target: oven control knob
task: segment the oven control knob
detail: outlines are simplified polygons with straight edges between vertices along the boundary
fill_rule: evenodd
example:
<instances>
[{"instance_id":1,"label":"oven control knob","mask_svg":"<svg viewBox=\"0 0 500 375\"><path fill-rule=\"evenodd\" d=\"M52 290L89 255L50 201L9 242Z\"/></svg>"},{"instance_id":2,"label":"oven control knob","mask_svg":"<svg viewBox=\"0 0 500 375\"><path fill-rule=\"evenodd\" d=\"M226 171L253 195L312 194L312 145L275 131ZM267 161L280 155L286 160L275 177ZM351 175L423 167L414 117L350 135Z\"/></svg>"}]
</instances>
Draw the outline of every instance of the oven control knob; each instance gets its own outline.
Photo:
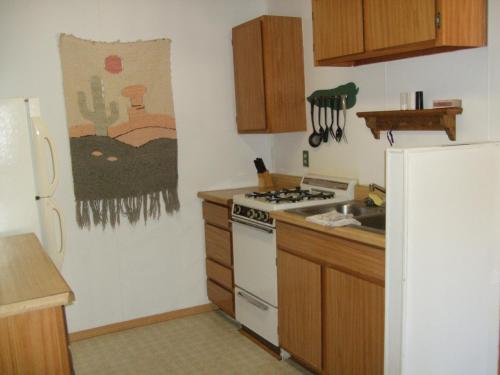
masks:
<instances>
[{"instance_id":1,"label":"oven control knob","mask_svg":"<svg viewBox=\"0 0 500 375\"><path fill-rule=\"evenodd\" d=\"M269 220L269 214L268 212L264 212L263 215L263 221L268 222Z\"/></svg>"},{"instance_id":2,"label":"oven control knob","mask_svg":"<svg viewBox=\"0 0 500 375\"><path fill-rule=\"evenodd\" d=\"M254 218L255 216L255 211L254 209L250 209L249 211L248 209L246 216L249 218Z\"/></svg>"},{"instance_id":3,"label":"oven control knob","mask_svg":"<svg viewBox=\"0 0 500 375\"><path fill-rule=\"evenodd\" d=\"M234 214L238 214L237 215L241 213L241 206L239 205L235 205L234 208Z\"/></svg>"}]
</instances>

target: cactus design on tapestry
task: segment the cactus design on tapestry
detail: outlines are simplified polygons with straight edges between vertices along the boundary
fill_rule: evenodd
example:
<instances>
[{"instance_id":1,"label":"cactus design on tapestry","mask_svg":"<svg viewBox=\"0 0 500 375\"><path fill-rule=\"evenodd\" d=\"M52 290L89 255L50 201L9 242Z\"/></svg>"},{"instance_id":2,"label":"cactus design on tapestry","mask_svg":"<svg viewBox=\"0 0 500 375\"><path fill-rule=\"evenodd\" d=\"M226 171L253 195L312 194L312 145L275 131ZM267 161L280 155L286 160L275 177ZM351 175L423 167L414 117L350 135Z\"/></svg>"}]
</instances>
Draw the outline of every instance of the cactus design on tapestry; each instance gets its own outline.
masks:
<instances>
[{"instance_id":1,"label":"cactus design on tapestry","mask_svg":"<svg viewBox=\"0 0 500 375\"><path fill-rule=\"evenodd\" d=\"M132 225L142 219L145 223L150 219L158 219L162 211L171 214L179 210L177 158L177 136L170 76L170 40L165 39L130 43L105 43L83 40L63 33L60 39L60 51L63 70L64 89L71 154L76 205L76 220L81 229L99 225L105 228L108 224L115 228L124 216Z\"/></svg>"},{"instance_id":2,"label":"cactus design on tapestry","mask_svg":"<svg viewBox=\"0 0 500 375\"><path fill-rule=\"evenodd\" d=\"M103 84L101 78L98 76L92 76L90 80L91 91L93 107L93 110L90 110L86 95L83 91L78 91L78 103L80 112L84 118L90 121L94 124L96 131L96 135L101 136L106 136L108 127L118 119L119 115L118 107L115 101L109 103L109 110L110 114L108 117L104 101L103 88Z\"/></svg>"}]
</instances>

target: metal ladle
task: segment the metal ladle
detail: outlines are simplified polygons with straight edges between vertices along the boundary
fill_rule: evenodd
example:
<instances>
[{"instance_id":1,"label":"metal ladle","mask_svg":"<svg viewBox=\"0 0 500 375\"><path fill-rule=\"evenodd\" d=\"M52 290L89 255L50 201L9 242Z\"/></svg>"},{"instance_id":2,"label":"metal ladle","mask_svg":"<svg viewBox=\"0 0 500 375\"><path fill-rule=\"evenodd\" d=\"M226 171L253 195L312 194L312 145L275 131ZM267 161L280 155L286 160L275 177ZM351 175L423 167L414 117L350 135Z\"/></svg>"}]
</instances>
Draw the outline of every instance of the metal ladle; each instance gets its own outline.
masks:
<instances>
[{"instance_id":1,"label":"metal ladle","mask_svg":"<svg viewBox=\"0 0 500 375\"><path fill-rule=\"evenodd\" d=\"M321 144L322 140L322 134L316 131L314 120L314 107L316 100L315 98L311 98L311 100L310 105L311 103L310 109L311 121L313 129L313 133L310 135L309 139L309 143L311 147L315 148L317 147Z\"/></svg>"}]
</instances>

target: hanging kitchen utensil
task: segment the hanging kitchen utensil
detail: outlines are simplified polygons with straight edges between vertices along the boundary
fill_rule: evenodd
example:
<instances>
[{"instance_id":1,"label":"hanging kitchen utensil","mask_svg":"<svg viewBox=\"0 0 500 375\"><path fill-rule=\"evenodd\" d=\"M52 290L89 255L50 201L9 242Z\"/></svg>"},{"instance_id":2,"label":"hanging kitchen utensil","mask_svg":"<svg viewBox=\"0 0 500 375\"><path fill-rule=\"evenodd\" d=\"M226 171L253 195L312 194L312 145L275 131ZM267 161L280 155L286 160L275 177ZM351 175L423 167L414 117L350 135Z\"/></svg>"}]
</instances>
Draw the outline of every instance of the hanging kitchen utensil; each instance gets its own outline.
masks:
<instances>
[{"instance_id":1,"label":"hanging kitchen utensil","mask_svg":"<svg viewBox=\"0 0 500 375\"><path fill-rule=\"evenodd\" d=\"M309 143L311 147L315 148L319 146L321 144L322 140L322 136L316 130L314 121L314 108L316 100L316 99L310 101L310 109L311 121L313 129L313 133L310 135L309 139Z\"/></svg>"},{"instance_id":2,"label":"hanging kitchen utensil","mask_svg":"<svg viewBox=\"0 0 500 375\"><path fill-rule=\"evenodd\" d=\"M340 103L341 99L340 96L336 96L335 99L336 105L335 103L336 111L336 116L337 128L335 134L335 138L338 144L341 141L343 132L342 133L342 129L340 126L339 116L340 112Z\"/></svg>"},{"instance_id":3,"label":"hanging kitchen utensil","mask_svg":"<svg viewBox=\"0 0 500 375\"><path fill-rule=\"evenodd\" d=\"M318 119L317 117L319 129L318 131L321 137L321 140L323 140L323 137L325 130L322 126L321 123L322 122L321 115L322 108L321 104L321 100L320 97L318 97L316 103L317 101L318 109Z\"/></svg>"},{"instance_id":4,"label":"hanging kitchen utensil","mask_svg":"<svg viewBox=\"0 0 500 375\"><path fill-rule=\"evenodd\" d=\"M323 97L321 97L321 103L324 107L324 120L325 130L323 134L323 138L322 139L324 143L327 143L328 141L329 129L327 117L327 98Z\"/></svg>"},{"instance_id":5,"label":"hanging kitchen utensil","mask_svg":"<svg viewBox=\"0 0 500 375\"><path fill-rule=\"evenodd\" d=\"M347 117L347 95L341 95L341 104L343 115L342 137L342 139L346 142L344 143L348 143L346 135L346 130L345 132Z\"/></svg>"},{"instance_id":6,"label":"hanging kitchen utensil","mask_svg":"<svg viewBox=\"0 0 500 375\"><path fill-rule=\"evenodd\" d=\"M337 139L336 138L334 127L335 122L334 119L335 118L334 113L334 104L331 104L330 109L331 122L329 128L329 132L332 139L333 140ZM330 103L332 103L335 101L335 97L333 96L334 97L330 97Z\"/></svg>"}]
</instances>

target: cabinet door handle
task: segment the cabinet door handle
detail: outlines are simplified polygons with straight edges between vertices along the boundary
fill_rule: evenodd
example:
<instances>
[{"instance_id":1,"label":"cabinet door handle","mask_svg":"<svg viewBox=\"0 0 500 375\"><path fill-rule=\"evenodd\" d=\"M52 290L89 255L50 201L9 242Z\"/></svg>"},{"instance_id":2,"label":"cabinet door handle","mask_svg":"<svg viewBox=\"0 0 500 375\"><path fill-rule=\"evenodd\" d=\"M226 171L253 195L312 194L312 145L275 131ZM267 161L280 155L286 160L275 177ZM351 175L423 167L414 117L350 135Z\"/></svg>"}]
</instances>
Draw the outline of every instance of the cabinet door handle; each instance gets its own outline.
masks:
<instances>
[{"instance_id":1,"label":"cabinet door handle","mask_svg":"<svg viewBox=\"0 0 500 375\"><path fill-rule=\"evenodd\" d=\"M268 306L254 298L240 291L237 294L251 304L260 309L261 310L266 311L270 308Z\"/></svg>"}]
</instances>

